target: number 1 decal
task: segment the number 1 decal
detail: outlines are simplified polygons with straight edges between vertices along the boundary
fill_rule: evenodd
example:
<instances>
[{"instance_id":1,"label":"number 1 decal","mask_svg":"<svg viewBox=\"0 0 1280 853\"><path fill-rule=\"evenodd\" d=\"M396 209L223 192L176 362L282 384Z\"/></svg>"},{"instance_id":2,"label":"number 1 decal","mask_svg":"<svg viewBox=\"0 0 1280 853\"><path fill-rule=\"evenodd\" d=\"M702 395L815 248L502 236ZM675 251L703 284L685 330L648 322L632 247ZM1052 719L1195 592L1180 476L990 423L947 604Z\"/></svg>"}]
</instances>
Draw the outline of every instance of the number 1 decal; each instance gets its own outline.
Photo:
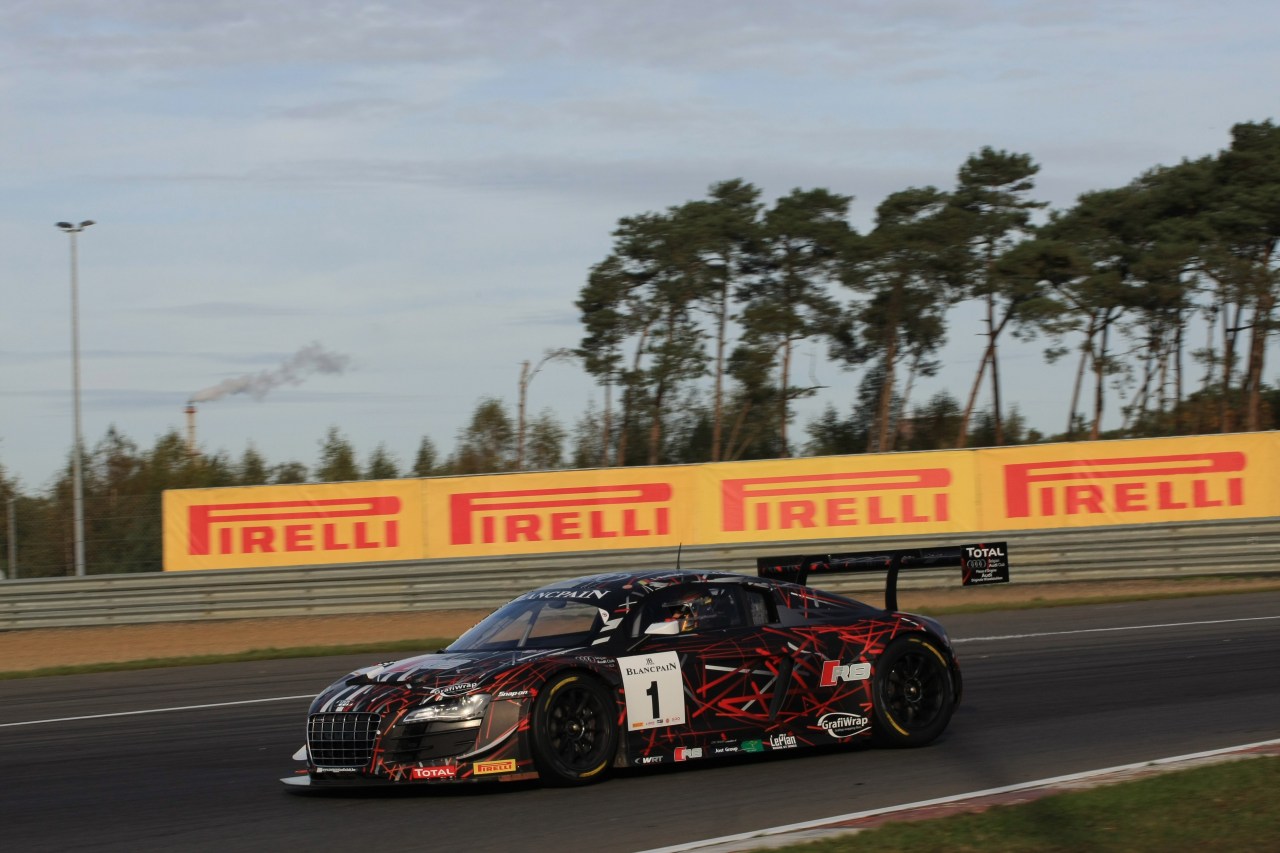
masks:
<instances>
[{"instance_id":1,"label":"number 1 decal","mask_svg":"<svg viewBox=\"0 0 1280 853\"><path fill-rule=\"evenodd\" d=\"M636 730L685 724L685 701L680 663L676 651L618 658L626 701L628 730Z\"/></svg>"}]
</instances>

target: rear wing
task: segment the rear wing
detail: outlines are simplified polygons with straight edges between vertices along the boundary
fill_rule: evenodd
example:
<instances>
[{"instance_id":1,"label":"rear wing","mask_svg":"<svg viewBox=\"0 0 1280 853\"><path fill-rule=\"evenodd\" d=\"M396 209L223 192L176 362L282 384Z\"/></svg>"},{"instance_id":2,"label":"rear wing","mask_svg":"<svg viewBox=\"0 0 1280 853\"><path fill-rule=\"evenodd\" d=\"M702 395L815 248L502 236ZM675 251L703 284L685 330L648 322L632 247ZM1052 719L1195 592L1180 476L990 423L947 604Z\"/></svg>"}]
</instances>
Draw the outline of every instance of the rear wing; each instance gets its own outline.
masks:
<instances>
[{"instance_id":1,"label":"rear wing","mask_svg":"<svg viewBox=\"0 0 1280 853\"><path fill-rule=\"evenodd\" d=\"M757 576L806 585L810 576L832 574L886 572L885 610L897 611L897 580L900 570L927 569L957 567L962 568L962 585L977 585L1010 582L1007 542L993 542L944 547L867 551L801 556L762 557L757 559Z\"/></svg>"}]
</instances>

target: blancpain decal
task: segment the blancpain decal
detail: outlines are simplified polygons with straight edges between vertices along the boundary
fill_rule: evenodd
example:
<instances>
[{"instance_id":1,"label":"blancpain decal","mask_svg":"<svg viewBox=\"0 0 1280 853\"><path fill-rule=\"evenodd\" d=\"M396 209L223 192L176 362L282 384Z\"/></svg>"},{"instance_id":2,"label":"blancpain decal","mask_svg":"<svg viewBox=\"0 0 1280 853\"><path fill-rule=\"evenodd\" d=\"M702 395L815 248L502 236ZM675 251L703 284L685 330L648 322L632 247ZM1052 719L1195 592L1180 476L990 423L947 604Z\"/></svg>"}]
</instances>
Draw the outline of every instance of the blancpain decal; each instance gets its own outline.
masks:
<instances>
[{"instance_id":1,"label":"blancpain decal","mask_svg":"<svg viewBox=\"0 0 1280 853\"><path fill-rule=\"evenodd\" d=\"M562 590L560 591L546 591L530 593L522 597L522 600L557 599L580 599L595 600L604 598L607 593L603 590Z\"/></svg>"},{"instance_id":2,"label":"blancpain decal","mask_svg":"<svg viewBox=\"0 0 1280 853\"><path fill-rule=\"evenodd\" d=\"M638 655L618 658L617 662L622 676L626 705L628 730L637 730L685 724L685 702L684 687L678 653L671 651L645 655Z\"/></svg>"},{"instance_id":3,"label":"blancpain decal","mask_svg":"<svg viewBox=\"0 0 1280 853\"><path fill-rule=\"evenodd\" d=\"M768 743L771 749L777 749L794 748L798 745L796 736L790 733L769 736Z\"/></svg>"},{"instance_id":4,"label":"blancpain decal","mask_svg":"<svg viewBox=\"0 0 1280 853\"><path fill-rule=\"evenodd\" d=\"M645 663L638 665L628 665L623 668L624 674L628 676L643 675L676 671L678 668L678 664L674 662L655 663L653 658L646 658Z\"/></svg>"},{"instance_id":5,"label":"blancpain decal","mask_svg":"<svg viewBox=\"0 0 1280 853\"><path fill-rule=\"evenodd\" d=\"M869 726L868 718L859 714L839 712L826 714L819 718L818 725L834 738L843 739L854 735L866 730Z\"/></svg>"}]
</instances>

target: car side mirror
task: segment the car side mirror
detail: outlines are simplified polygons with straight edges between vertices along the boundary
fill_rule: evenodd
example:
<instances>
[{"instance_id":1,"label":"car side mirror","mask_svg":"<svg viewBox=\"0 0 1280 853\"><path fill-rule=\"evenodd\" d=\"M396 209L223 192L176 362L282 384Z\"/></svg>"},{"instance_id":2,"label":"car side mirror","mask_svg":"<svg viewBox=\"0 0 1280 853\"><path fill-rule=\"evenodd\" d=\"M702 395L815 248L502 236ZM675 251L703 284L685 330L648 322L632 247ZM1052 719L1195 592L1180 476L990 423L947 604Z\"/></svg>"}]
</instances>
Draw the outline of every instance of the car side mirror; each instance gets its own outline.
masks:
<instances>
[{"instance_id":1,"label":"car side mirror","mask_svg":"<svg viewBox=\"0 0 1280 853\"><path fill-rule=\"evenodd\" d=\"M643 633L646 635L658 635L667 636L678 635L680 632L680 623L677 621L669 621L667 622L656 622L646 627Z\"/></svg>"}]
</instances>

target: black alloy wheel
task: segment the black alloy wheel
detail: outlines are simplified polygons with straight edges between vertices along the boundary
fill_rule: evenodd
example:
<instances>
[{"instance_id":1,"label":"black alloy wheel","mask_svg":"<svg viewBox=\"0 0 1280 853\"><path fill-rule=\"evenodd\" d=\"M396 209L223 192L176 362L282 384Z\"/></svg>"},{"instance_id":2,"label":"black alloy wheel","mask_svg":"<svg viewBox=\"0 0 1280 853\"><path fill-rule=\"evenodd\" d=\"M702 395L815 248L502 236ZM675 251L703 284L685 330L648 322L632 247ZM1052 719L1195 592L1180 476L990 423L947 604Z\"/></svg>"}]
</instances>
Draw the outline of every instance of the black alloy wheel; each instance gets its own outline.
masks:
<instances>
[{"instance_id":1,"label":"black alloy wheel","mask_svg":"<svg viewBox=\"0 0 1280 853\"><path fill-rule=\"evenodd\" d=\"M535 762L541 778L545 784L563 786L588 784L603 779L614 758L617 746L617 704L608 690L601 682L579 671L555 677L545 686L534 707L531 740Z\"/></svg>"},{"instance_id":2,"label":"black alloy wheel","mask_svg":"<svg viewBox=\"0 0 1280 853\"><path fill-rule=\"evenodd\" d=\"M892 642L877 662L874 678L875 704L874 710L876 739L883 745L897 747L912 747L925 745L939 736L946 727L954 710L955 690L948 659L930 638L912 636L900 638Z\"/></svg>"}]
</instances>

